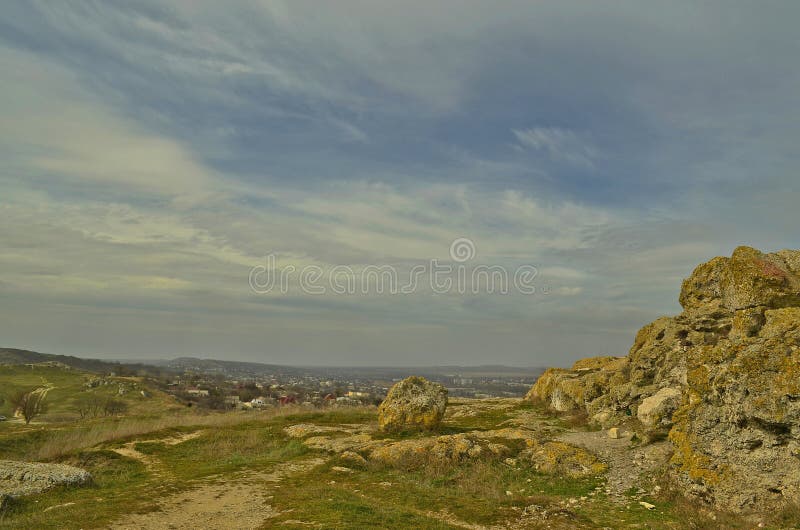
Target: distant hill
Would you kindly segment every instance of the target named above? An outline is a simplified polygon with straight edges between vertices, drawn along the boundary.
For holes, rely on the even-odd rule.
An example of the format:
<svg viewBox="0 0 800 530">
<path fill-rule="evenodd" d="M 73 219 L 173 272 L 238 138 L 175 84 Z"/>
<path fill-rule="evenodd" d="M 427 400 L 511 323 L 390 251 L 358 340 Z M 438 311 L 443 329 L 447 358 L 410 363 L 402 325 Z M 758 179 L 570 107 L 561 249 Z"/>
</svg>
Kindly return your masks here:
<svg viewBox="0 0 800 530">
<path fill-rule="evenodd" d="M 114 372 L 119 375 L 128 374 L 146 374 L 150 375 L 164 370 L 153 365 L 138 363 L 125 363 L 95 359 L 87 359 L 74 356 L 51 354 L 12 348 L 0 348 L 0 365 L 14 365 L 48 363 L 59 363 L 75 369 L 101 374 Z"/>
<path fill-rule="evenodd" d="M 231 377 L 261 375 L 302 376 L 312 375 L 348 378 L 356 376 L 375 378 L 396 379 L 414 375 L 421 375 L 435 379 L 457 375 L 475 377 L 538 377 L 545 369 L 537 367 L 512 367 L 500 365 L 466 366 L 393 367 L 355 366 L 305 366 L 299 367 L 264 363 L 181 357 L 169 360 L 149 360 L 144 362 L 114 361 L 81 358 L 73 356 L 50 354 L 11 348 L 0 348 L 0 364 L 22 364 L 58 362 L 76 369 L 98 373 L 114 372 L 120 375 L 153 375 L 170 373 L 177 374 L 188 372 L 207 374 L 224 374 Z"/>
</svg>

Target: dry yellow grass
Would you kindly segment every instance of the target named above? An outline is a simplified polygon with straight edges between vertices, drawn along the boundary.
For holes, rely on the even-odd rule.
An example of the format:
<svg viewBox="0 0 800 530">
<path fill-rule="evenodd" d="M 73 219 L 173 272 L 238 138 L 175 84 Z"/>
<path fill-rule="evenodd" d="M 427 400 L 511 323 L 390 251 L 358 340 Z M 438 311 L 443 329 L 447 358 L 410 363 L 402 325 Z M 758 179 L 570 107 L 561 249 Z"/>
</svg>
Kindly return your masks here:
<svg viewBox="0 0 800 530">
<path fill-rule="evenodd" d="M 317 413 L 299 406 L 290 406 L 254 412 L 198 413 L 186 413 L 153 418 L 122 418 L 110 420 L 106 419 L 97 421 L 88 425 L 80 425 L 75 428 L 54 428 L 49 430 L 42 443 L 34 444 L 24 456 L 25 460 L 51 460 L 79 449 L 93 447 L 99 444 L 122 440 L 175 428 L 224 428 L 247 422 L 266 422 L 280 416 Z"/>
</svg>

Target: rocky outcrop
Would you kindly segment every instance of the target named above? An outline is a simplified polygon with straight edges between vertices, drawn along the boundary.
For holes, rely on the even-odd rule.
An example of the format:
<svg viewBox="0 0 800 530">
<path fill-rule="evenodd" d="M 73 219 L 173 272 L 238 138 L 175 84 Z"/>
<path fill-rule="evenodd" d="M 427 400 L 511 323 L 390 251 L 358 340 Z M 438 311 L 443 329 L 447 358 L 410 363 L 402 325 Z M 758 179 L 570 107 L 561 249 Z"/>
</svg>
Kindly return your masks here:
<svg viewBox="0 0 800 530">
<path fill-rule="evenodd" d="M 87 471 L 71 466 L 60 464 L 53 464 L 0 460 L 0 497 L 6 496 L 14 497 L 39 493 L 57 486 L 73 486 L 87 484 L 93 479 Z"/>
<path fill-rule="evenodd" d="M 394 439 L 376 431 L 377 438 L 366 432 L 351 434 L 354 429 L 343 426 L 335 428 L 310 424 L 299 424 L 284 428 L 284 432 L 292 438 L 301 439 L 304 446 L 317 450 L 322 450 L 337 456 L 341 462 L 359 468 L 372 464 L 410 470 L 431 466 L 448 468 L 471 462 L 495 459 L 515 468 L 526 467 L 535 469 L 541 473 L 576 478 L 599 475 L 607 471 L 607 465 L 600 461 L 596 455 L 582 447 L 564 441 L 540 439 L 542 432 L 522 428 L 508 427 L 444 435 L 416 435 L 412 438 Z"/>
<path fill-rule="evenodd" d="M 628 365 L 628 358 L 612 357 L 594 357 L 577 361 L 570 370 L 555 368 L 548 368 L 527 394 L 526 399 L 535 400 L 543 400 L 553 409 L 561 412 L 582 408 L 596 400 L 608 395 L 611 388 L 624 384 Z"/>
<path fill-rule="evenodd" d="M 669 429 L 669 438 L 673 446 L 672 471 L 688 490 L 724 508 L 739 510 L 758 509 L 787 502 L 800 502 L 800 251 L 782 251 L 766 255 L 750 247 L 739 247 L 730 258 L 719 257 L 697 267 L 683 283 L 679 299 L 684 311 L 678 316 L 660 318 L 640 330 L 626 359 L 599 358 L 577 362 L 572 370 L 549 369 L 528 393 L 530 399 L 542 400 L 556 410 L 584 409 L 595 422 L 608 426 L 636 417 L 644 430 Z"/>
<path fill-rule="evenodd" d="M 443 385 L 431 382 L 422 377 L 411 376 L 395 384 L 389 391 L 386 398 L 378 408 L 378 417 L 380 428 L 385 431 L 430 430 L 438 427 L 444 415 L 447 403 L 447 390 Z"/>
</svg>

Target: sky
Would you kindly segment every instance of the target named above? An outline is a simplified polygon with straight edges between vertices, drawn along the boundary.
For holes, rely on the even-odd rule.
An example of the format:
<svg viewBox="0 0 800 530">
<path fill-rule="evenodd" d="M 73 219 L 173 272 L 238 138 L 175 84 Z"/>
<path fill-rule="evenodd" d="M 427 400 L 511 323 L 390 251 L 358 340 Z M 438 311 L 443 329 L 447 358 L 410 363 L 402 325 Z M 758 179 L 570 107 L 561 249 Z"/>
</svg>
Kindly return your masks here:
<svg viewBox="0 0 800 530">
<path fill-rule="evenodd" d="M 793 1 L 603 1 L 471 2 L 154 1 L 60 2 L 4 1 L 0 37 L 0 345 L 88 357 L 139 359 L 187 356 L 309 365 L 567 365 L 585 355 L 626 355 L 637 329 L 661 315 L 677 314 L 680 283 L 697 264 L 746 244 L 762 249 L 800 248 L 800 32 L 800 3 Z M 431 270 L 433 262 L 471 279 L 476 266 L 506 271 L 510 290 L 438 288 L 421 281 L 406 293 L 383 289 L 365 270 L 393 271 L 402 282 L 417 267 Z M 266 272 L 287 273 L 286 284 L 266 289 Z M 353 281 L 354 291 L 333 290 L 330 279 Z M 520 270 L 529 272 L 525 291 L 510 280 Z"/>
</svg>

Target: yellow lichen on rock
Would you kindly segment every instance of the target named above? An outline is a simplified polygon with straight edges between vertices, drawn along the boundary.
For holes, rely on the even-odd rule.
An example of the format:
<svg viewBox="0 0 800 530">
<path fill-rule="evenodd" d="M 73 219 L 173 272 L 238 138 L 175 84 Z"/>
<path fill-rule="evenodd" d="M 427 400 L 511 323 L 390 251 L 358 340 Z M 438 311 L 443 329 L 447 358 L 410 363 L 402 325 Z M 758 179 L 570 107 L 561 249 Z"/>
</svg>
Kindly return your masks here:
<svg viewBox="0 0 800 530">
<path fill-rule="evenodd" d="M 800 297 L 800 251 L 787 250 L 769 254 L 747 247 L 738 247 L 730 258 L 718 257 L 698 266 L 682 285 L 679 301 L 684 311 L 675 317 L 663 317 L 641 328 L 624 362 L 593 358 L 576 362 L 571 370 L 549 369 L 527 394 L 558 410 L 585 409 L 592 420 L 606 426 L 633 416 L 639 419 L 644 430 L 671 427 L 669 438 L 675 449 L 673 460 L 676 479 L 685 483 L 686 490 L 709 499 L 724 508 L 738 510 L 759 509 L 787 502 L 800 502 Z"/>
<path fill-rule="evenodd" d="M 534 446 L 521 452 L 518 460 L 530 462 L 534 468 L 542 473 L 564 475 L 573 478 L 598 475 L 607 471 L 607 465 L 598 460 L 595 455 L 584 449 L 564 442 L 548 441 Z"/>
<path fill-rule="evenodd" d="M 381 404 L 378 409 L 378 419 L 381 430 L 388 431 L 419 430 L 431 430 L 438 427 L 444 415 L 447 403 L 447 391 L 443 385 L 431 382 L 422 377 L 412 376 L 397 383 L 390 389 L 385 400 Z"/>
</svg>

